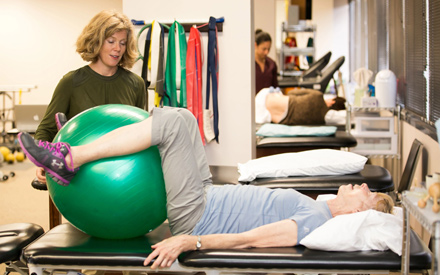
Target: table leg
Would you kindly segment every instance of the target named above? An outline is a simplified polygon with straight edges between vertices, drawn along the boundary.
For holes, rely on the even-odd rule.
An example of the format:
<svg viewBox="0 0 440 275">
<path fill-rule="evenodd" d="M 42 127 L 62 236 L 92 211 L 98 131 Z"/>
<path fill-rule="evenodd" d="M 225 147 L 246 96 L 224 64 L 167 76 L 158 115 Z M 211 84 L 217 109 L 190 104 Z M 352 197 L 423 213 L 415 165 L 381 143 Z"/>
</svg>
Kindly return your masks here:
<svg viewBox="0 0 440 275">
<path fill-rule="evenodd" d="M 60 224 L 61 224 L 61 221 L 62 217 L 60 213 L 54 204 L 51 198 L 49 196 L 49 211 L 50 229 L 51 229 Z"/>
<path fill-rule="evenodd" d="M 409 274 L 409 270 L 410 244 L 410 221 L 409 223 L 410 216 L 409 212 L 406 208 L 406 207 L 402 206 L 403 208 L 403 226 L 402 247 L 401 268 L 401 270 L 402 274 L 407 275 Z"/>
<path fill-rule="evenodd" d="M 432 237 L 431 235 L 431 238 L 433 246 L 432 251 L 433 249 L 433 255 L 432 272 L 433 274 L 438 275 L 440 274 L 440 267 L 439 263 L 438 258 L 440 254 L 440 222 L 438 221 L 434 223 L 434 233 Z"/>
</svg>

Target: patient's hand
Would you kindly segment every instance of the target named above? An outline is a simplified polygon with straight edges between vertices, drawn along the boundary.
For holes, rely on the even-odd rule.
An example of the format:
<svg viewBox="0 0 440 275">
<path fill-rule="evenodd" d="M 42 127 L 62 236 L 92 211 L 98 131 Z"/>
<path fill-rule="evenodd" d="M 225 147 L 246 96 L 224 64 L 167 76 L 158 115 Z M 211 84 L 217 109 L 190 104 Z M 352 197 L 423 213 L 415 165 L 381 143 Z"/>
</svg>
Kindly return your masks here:
<svg viewBox="0 0 440 275">
<path fill-rule="evenodd" d="M 45 172 L 43 168 L 39 167 L 37 167 L 36 172 L 37 179 L 42 183 L 46 183 L 46 181 Z"/>
<path fill-rule="evenodd" d="M 175 236 L 164 240 L 152 246 L 153 252 L 148 256 L 144 262 L 145 267 L 155 258 L 154 262 L 151 266 L 151 269 L 155 269 L 159 268 L 170 267 L 180 254 L 185 251 L 194 250 L 197 240 L 197 236 L 183 235 Z"/>
</svg>

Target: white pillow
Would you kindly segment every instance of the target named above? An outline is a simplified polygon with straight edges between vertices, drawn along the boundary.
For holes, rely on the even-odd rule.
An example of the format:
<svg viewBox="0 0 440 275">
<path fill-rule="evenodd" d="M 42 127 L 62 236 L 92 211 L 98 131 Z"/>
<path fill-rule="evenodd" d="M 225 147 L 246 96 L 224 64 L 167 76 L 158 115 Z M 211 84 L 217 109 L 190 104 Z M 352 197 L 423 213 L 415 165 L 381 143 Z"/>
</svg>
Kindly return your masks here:
<svg viewBox="0 0 440 275">
<path fill-rule="evenodd" d="M 287 153 L 269 156 L 251 160 L 243 164 L 238 163 L 238 169 L 240 174 L 239 181 L 247 182 L 259 178 L 277 177 L 300 176 L 340 175 L 356 173 L 362 170 L 367 160 L 366 157 L 350 152 L 331 149 L 319 149 L 293 153 Z"/>
<path fill-rule="evenodd" d="M 326 113 L 325 118 L 325 120 L 326 124 L 343 125 L 345 125 L 346 121 L 346 117 L 347 113 L 346 110 L 340 110 L 338 111 L 331 109 Z"/>
<path fill-rule="evenodd" d="M 390 249 L 401 257 L 402 250 L 402 226 L 403 222 L 401 216 L 398 215 L 388 214 L 374 210 L 369 210 L 352 214 L 341 215 L 331 219 L 324 224 L 313 231 L 299 242 L 301 244 L 312 249 L 331 251 L 351 251 L 374 250 L 385 250 Z"/>
<path fill-rule="evenodd" d="M 260 136 L 269 137 L 285 137 L 306 136 L 328 136 L 336 134 L 337 127 L 333 126 L 291 126 L 279 124 L 267 123 L 263 124 L 257 132 L 256 135 Z"/>
</svg>

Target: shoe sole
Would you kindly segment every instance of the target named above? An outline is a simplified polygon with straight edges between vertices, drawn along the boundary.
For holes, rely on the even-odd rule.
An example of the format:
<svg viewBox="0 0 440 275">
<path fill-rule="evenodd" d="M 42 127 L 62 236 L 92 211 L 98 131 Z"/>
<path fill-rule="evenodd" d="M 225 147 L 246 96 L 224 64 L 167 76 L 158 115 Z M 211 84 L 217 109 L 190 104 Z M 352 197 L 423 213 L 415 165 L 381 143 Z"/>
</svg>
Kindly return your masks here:
<svg viewBox="0 0 440 275">
<path fill-rule="evenodd" d="M 59 175 L 54 171 L 48 167 L 47 167 L 36 160 L 27 150 L 23 145 L 21 138 L 22 133 L 19 133 L 18 136 L 18 140 L 23 151 L 32 163 L 33 162 L 36 166 L 41 167 L 50 173 L 55 177 L 61 181 L 61 182 L 56 182 L 59 184 L 65 186 L 69 185 L 69 183 L 71 182 L 67 181 Z M 62 181 L 63 184 L 61 184 Z"/>
</svg>

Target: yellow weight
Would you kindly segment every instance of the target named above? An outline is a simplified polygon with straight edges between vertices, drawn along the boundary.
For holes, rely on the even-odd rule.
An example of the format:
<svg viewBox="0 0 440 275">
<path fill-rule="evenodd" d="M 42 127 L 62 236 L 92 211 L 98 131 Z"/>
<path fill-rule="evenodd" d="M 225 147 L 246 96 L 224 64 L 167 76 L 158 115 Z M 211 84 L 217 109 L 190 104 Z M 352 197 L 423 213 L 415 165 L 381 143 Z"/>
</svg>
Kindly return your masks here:
<svg viewBox="0 0 440 275">
<path fill-rule="evenodd" d="M 17 162 L 21 162 L 24 161 L 25 157 L 24 153 L 22 152 L 17 152 L 15 158 L 17 161 Z"/>
<path fill-rule="evenodd" d="M 3 156 L 3 157 L 6 162 L 6 159 L 7 155 L 11 153 L 10 149 L 8 147 L 2 146 L 0 148 L 0 152 Z"/>
<path fill-rule="evenodd" d="M 7 153 L 7 157 L 6 155 L 5 161 L 9 163 L 10 164 L 14 163 L 15 159 L 15 158 L 14 154 L 10 153 L 8 155 Z"/>
</svg>

